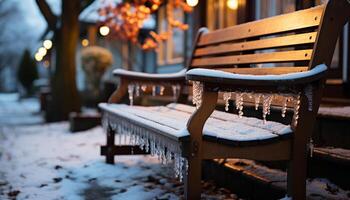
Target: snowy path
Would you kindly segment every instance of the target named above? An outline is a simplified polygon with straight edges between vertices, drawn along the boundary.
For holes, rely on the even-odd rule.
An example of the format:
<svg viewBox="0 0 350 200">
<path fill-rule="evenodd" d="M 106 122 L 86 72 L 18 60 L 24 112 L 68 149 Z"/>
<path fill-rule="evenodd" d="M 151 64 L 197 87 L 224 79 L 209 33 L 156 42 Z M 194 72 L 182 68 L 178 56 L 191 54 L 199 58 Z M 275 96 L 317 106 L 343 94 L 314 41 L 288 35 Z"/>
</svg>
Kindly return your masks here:
<svg viewBox="0 0 350 200">
<path fill-rule="evenodd" d="M 75 134 L 68 133 L 68 123 L 56 123 L 55 124 L 19 127 L 4 127 L 0 135 L 0 149 L 1 155 L 0 160 L 1 172 L 5 179 L 0 184 L 0 199 L 5 199 L 12 195 L 20 199 L 129 199 L 177 199 L 182 193 L 183 189 L 181 184 L 173 178 L 172 167 L 161 165 L 155 157 L 145 156 L 118 156 L 116 165 L 107 165 L 99 154 L 99 146 L 104 143 L 104 136 L 102 128 L 98 127 L 88 131 Z M 206 195 L 204 199 L 219 199 L 231 197 L 227 191 L 222 190 L 224 195 Z M 205 193 L 219 193 L 213 186 L 212 191 L 209 190 Z M 234 195 L 230 195 L 233 200 Z"/>
<path fill-rule="evenodd" d="M 173 167 L 161 165 L 157 158 L 149 156 L 118 156 L 116 165 L 107 165 L 99 154 L 99 147 L 106 142 L 104 132 L 101 127 L 74 134 L 70 133 L 67 122 L 48 124 L 42 124 L 42 120 L 39 115 L 32 115 L 39 110 L 38 103 L 33 99 L 19 102 L 16 95 L 0 94 L 0 199 L 54 200 L 58 199 L 77 200 L 81 199 L 94 200 L 114 199 L 119 200 L 180 199 L 183 192 L 183 186 L 174 177 Z M 215 187 L 212 183 L 205 183 L 206 189 L 203 199 L 237 199 L 235 195 L 224 189 Z"/>
<path fill-rule="evenodd" d="M 0 127 L 6 125 L 23 125 L 36 124 L 43 123 L 43 119 L 39 113 L 40 106 L 38 101 L 34 98 L 22 100 L 17 100 L 19 99 L 18 94 L 15 93 L 11 94 L 1 94 L 0 92 Z"/>
</svg>

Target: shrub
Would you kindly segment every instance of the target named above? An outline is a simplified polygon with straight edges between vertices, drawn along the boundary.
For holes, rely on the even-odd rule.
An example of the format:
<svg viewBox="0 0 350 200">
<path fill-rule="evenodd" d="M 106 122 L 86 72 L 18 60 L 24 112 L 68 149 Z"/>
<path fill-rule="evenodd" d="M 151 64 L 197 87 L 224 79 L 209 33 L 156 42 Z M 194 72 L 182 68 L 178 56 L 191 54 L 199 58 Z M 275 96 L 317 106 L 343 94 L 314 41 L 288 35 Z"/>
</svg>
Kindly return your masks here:
<svg viewBox="0 0 350 200">
<path fill-rule="evenodd" d="M 101 79 L 107 68 L 111 66 L 113 62 L 113 56 L 111 52 L 107 49 L 101 47 L 95 46 L 91 46 L 83 49 L 81 53 L 82 57 L 81 59 L 82 61 L 82 69 L 84 70 L 86 77 L 86 90 L 89 94 L 90 98 L 96 98 L 96 100 L 101 97 L 100 91 Z"/>
<path fill-rule="evenodd" d="M 25 89 L 28 95 L 32 94 L 33 92 L 33 83 L 38 77 L 38 73 L 36 63 L 31 56 L 30 51 L 27 49 L 26 49 L 23 54 L 18 68 L 17 75 L 18 80 L 20 83 Z"/>
</svg>

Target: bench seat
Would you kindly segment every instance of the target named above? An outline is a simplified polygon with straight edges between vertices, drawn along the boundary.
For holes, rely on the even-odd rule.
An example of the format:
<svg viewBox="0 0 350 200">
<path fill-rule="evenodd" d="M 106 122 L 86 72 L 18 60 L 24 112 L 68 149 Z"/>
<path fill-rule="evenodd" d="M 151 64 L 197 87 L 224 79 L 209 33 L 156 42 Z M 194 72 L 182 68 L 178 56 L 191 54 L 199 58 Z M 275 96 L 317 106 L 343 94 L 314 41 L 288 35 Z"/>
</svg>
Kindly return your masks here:
<svg viewBox="0 0 350 200">
<path fill-rule="evenodd" d="M 123 104 L 112 104 L 102 103 L 98 106 L 104 111 L 104 119 L 108 124 L 122 122 L 114 119 L 117 118 L 127 120 L 131 124 L 137 127 L 140 127 L 151 132 L 155 132 L 175 142 L 185 141 L 185 140 L 189 139 L 189 134 L 185 127 L 187 122 L 191 115 L 195 111 L 195 107 L 182 104 L 172 103 L 165 106 L 155 106 L 151 107 L 135 106 L 130 106 Z M 292 131 L 290 126 L 275 122 L 268 121 L 265 125 L 262 120 L 256 118 L 246 117 L 240 117 L 237 115 L 215 110 L 205 125 L 203 133 L 203 139 L 213 142 L 217 142 L 235 146 L 241 146 L 254 145 L 258 143 L 267 143 L 277 140 L 291 137 Z"/>
</svg>

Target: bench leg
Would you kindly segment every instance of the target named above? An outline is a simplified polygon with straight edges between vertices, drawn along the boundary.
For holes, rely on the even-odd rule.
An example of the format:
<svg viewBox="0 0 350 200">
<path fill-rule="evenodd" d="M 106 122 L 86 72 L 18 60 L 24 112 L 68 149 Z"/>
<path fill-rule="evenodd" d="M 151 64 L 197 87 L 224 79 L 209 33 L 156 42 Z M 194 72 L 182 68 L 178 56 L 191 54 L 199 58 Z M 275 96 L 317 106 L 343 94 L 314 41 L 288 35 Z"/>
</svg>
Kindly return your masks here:
<svg viewBox="0 0 350 200">
<path fill-rule="evenodd" d="M 293 156 L 291 161 L 289 162 L 287 178 L 287 190 L 288 196 L 293 198 L 294 199 L 298 200 L 302 200 L 306 199 L 306 188 L 307 166 L 307 162 L 306 149 L 299 145 L 298 150 L 293 150 L 294 152 Z M 294 151 L 300 151 L 297 153 Z"/>
<path fill-rule="evenodd" d="M 113 149 L 115 146 L 115 131 L 111 129 L 113 128 L 108 127 L 107 132 L 107 142 L 105 155 L 106 157 L 106 163 L 110 164 L 114 164 L 114 154 L 115 156 Z"/>
<path fill-rule="evenodd" d="M 192 157 L 188 159 L 188 166 L 187 175 L 185 172 L 185 180 L 184 184 L 185 194 L 185 199 L 188 200 L 199 200 L 201 197 L 201 175 L 202 165 L 202 161 L 200 158 L 196 157 Z"/>
</svg>

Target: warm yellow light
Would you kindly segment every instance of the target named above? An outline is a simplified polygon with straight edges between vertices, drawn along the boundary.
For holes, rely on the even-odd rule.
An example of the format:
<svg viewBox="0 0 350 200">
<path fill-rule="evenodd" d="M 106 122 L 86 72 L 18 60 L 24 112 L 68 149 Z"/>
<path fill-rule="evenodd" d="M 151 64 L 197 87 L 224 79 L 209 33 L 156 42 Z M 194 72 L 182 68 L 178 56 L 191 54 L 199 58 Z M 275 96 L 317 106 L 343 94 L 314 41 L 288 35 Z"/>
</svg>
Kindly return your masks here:
<svg viewBox="0 0 350 200">
<path fill-rule="evenodd" d="M 193 7 L 197 5 L 199 1 L 197 0 L 186 0 L 186 2 L 189 6 Z"/>
<path fill-rule="evenodd" d="M 154 12 L 155 11 L 160 7 L 156 4 L 153 4 L 151 8 Z"/>
<path fill-rule="evenodd" d="M 238 7 L 238 0 L 227 0 L 227 7 L 233 10 L 236 10 Z"/>
<path fill-rule="evenodd" d="M 50 64 L 51 63 L 47 60 L 46 59 L 43 63 L 44 67 L 48 68 Z"/>
<path fill-rule="evenodd" d="M 87 39 L 83 39 L 81 42 L 82 46 L 85 47 L 89 45 L 89 40 Z"/>
<path fill-rule="evenodd" d="M 39 62 L 42 61 L 43 57 L 44 56 L 42 56 L 38 53 L 36 53 L 34 57 L 35 57 L 35 60 Z"/>
<path fill-rule="evenodd" d="M 52 41 L 50 40 L 46 40 L 43 42 L 43 46 L 47 49 L 51 49 L 52 47 Z"/>
<path fill-rule="evenodd" d="M 38 54 L 42 56 L 42 57 L 45 56 L 47 52 L 46 48 L 42 47 L 41 46 L 38 50 Z"/>
<path fill-rule="evenodd" d="M 100 34 L 103 36 L 107 36 L 109 34 L 110 30 L 108 26 L 101 26 L 99 30 Z"/>
</svg>

